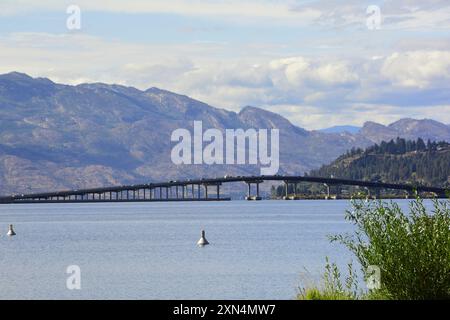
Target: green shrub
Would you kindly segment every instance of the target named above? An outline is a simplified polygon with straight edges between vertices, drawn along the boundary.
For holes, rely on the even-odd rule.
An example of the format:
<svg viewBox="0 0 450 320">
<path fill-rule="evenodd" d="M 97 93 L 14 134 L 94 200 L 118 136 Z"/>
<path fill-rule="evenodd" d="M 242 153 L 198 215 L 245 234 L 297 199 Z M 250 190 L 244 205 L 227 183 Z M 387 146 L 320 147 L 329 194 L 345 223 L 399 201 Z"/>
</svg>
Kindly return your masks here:
<svg viewBox="0 0 450 320">
<path fill-rule="evenodd" d="M 325 271 L 323 277 L 323 287 L 319 288 L 317 287 L 305 288 L 303 287 L 299 289 L 299 294 L 297 295 L 297 299 L 302 300 L 355 300 L 358 296 L 357 278 L 353 269 L 352 264 L 348 264 L 348 274 L 343 284 L 342 279 L 339 269 L 335 263 L 330 263 L 327 257 L 326 259 Z"/>
<path fill-rule="evenodd" d="M 410 211 L 408 215 L 403 213 L 398 204 L 393 202 L 367 201 L 357 200 L 352 202 L 353 210 L 347 211 L 345 218 L 355 224 L 356 230 L 352 235 L 339 235 L 331 237 L 331 241 L 337 241 L 343 244 L 356 255 L 363 269 L 363 273 L 367 276 L 366 270 L 370 266 L 379 266 L 381 273 L 381 288 L 375 292 L 371 292 L 364 297 L 369 298 L 388 298 L 405 300 L 428 299 L 450 299 L 450 215 L 449 202 L 434 200 L 432 213 L 428 214 L 422 200 L 417 199 L 410 204 Z"/>
</svg>

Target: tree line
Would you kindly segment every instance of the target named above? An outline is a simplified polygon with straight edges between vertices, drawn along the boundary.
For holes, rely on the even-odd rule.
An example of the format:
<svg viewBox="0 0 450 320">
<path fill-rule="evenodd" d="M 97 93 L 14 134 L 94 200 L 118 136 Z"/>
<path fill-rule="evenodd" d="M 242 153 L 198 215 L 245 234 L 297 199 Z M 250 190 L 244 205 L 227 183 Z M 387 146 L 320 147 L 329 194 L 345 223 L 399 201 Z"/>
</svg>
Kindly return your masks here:
<svg viewBox="0 0 450 320">
<path fill-rule="evenodd" d="M 420 138 L 416 140 L 408 140 L 401 138 L 381 142 L 365 149 L 359 148 L 353 148 L 328 165 L 324 165 L 319 169 L 310 171 L 304 175 L 323 177 L 331 177 L 356 180 L 361 180 L 378 182 L 416 184 L 440 187 L 450 187 L 450 144 L 446 142 L 425 141 Z M 296 191 L 300 193 L 314 193 L 321 189 L 318 185 L 301 183 Z M 273 196 L 282 196 L 285 191 L 283 185 L 272 189 Z"/>
</svg>

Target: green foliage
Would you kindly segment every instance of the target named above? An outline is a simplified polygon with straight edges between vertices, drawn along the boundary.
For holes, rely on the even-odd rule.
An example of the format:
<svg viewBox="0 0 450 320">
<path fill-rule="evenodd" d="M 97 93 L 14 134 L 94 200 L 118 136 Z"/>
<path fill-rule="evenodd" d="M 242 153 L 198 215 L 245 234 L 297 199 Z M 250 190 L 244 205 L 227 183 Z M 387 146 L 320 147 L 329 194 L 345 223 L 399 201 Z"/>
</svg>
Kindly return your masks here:
<svg viewBox="0 0 450 320">
<path fill-rule="evenodd" d="M 331 241 L 337 241 L 343 244 L 355 254 L 365 272 L 369 266 L 375 265 L 379 267 L 381 272 L 381 293 L 393 299 L 450 299 L 450 210 L 448 201 L 433 200 L 433 211 L 429 215 L 422 200 L 418 199 L 410 203 L 410 213 L 405 215 L 395 202 L 388 203 L 356 200 L 352 202 L 353 210 L 347 211 L 346 218 L 356 226 L 356 231 L 351 235 L 339 235 L 331 237 Z"/>
<path fill-rule="evenodd" d="M 352 149 L 331 163 L 311 172 L 304 176 L 331 177 L 355 180 L 394 183 L 416 184 L 450 188 L 450 144 L 446 142 L 430 142 L 426 143 L 421 139 L 414 141 L 399 139 L 386 142 L 382 142 L 366 149 Z M 297 185 L 296 193 L 307 195 L 324 193 L 325 190 L 322 185 L 307 183 Z M 272 190 L 272 197 L 280 197 L 285 195 L 285 186 L 281 185 Z M 359 191 L 353 187 L 342 187 L 341 192 L 344 188 L 350 194 Z M 390 195 L 404 196 L 404 192 L 395 192 L 391 190 Z M 293 185 L 289 185 L 288 194 L 294 194 Z M 337 191 L 332 188 L 332 192 Z"/>
<path fill-rule="evenodd" d="M 348 264 L 348 274 L 346 277 L 344 282 L 341 281 L 342 277 L 338 267 L 335 263 L 330 263 L 328 257 L 326 260 L 325 271 L 323 277 L 323 287 L 319 288 L 317 287 L 307 288 L 303 287 L 299 289 L 299 293 L 297 296 L 297 300 L 353 300 L 357 299 L 359 294 L 358 291 L 357 278 L 354 270 L 352 264 Z"/>
<path fill-rule="evenodd" d="M 445 142 L 434 142 L 428 141 L 427 145 L 422 139 L 415 141 L 408 141 L 399 138 L 395 141 L 383 142 L 379 145 L 375 145 L 364 150 L 360 149 L 354 149 L 348 152 L 329 165 L 326 165 L 319 169 L 311 172 L 310 175 L 328 177 L 332 176 L 342 178 L 397 183 L 416 183 L 426 185 L 440 186 L 445 187 L 450 186 L 449 175 L 450 177 L 450 145 Z"/>
<path fill-rule="evenodd" d="M 352 297 L 340 292 L 330 292 L 318 289 L 319 288 L 313 288 L 309 289 L 305 289 L 305 291 L 299 294 L 297 297 L 298 300 L 353 300 Z"/>
</svg>

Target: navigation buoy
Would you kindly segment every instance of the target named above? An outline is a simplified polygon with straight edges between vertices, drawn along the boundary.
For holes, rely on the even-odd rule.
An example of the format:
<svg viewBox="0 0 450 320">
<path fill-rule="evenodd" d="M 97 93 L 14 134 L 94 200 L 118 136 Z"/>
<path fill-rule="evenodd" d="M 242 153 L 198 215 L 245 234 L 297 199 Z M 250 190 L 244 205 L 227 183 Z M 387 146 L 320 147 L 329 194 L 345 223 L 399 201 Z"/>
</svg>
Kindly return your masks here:
<svg viewBox="0 0 450 320">
<path fill-rule="evenodd" d="M 9 229 L 7 233 L 8 236 L 15 236 L 16 234 L 13 229 L 13 225 L 11 223 L 9 226 Z"/>
<path fill-rule="evenodd" d="M 202 246 L 209 245 L 209 243 L 206 239 L 205 236 L 205 232 L 203 229 L 201 233 L 201 237 L 200 239 L 197 243 L 198 246 Z"/>
</svg>

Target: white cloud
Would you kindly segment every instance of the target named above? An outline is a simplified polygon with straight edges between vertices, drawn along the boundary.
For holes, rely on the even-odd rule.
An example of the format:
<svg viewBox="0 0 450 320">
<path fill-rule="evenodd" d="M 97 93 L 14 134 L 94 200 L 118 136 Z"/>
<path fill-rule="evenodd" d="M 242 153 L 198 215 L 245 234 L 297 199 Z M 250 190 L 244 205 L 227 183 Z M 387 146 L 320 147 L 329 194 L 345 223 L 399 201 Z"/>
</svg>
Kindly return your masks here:
<svg viewBox="0 0 450 320">
<path fill-rule="evenodd" d="M 450 123 L 450 105 L 429 106 L 424 108 L 410 109 L 405 111 L 405 108 L 384 104 L 349 104 L 342 108 L 336 108 L 335 112 L 329 112 L 319 107 L 309 104 L 302 105 L 283 105 L 269 106 L 264 107 L 272 112 L 281 113 L 293 123 L 310 130 L 326 128 L 336 125 L 348 125 L 361 126 L 368 121 L 374 121 L 386 125 L 394 122 L 402 118 L 409 117 L 419 119 L 427 118 L 430 119 L 435 119 L 443 123 Z M 437 113 L 440 117 L 436 118 Z"/>
<path fill-rule="evenodd" d="M 335 63 L 336 64 L 330 63 L 319 66 L 315 71 L 314 77 L 319 81 L 326 84 L 333 85 L 350 84 L 355 83 L 358 79 L 358 75 L 351 71 L 347 64 L 343 62 Z"/>
<path fill-rule="evenodd" d="M 320 60 L 316 61 L 300 56 L 301 57 L 296 57 L 274 60 L 269 63 L 270 69 L 273 73 L 272 76 L 281 87 L 287 83 L 293 87 L 297 87 L 306 85 L 309 83 L 313 83 L 318 86 L 331 86 L 349 84 L 356 82 L 359 78 L 355 73 L 351 71 L 347 63 L 342 61 L 326 62 Z M 285 78 L 286 79 L 280 79 L 280 75 L 276 73 L 281 71 Z"/>
<path fill-rule="evenodd" d="M 394 29 L 398 30 L 413 29 L 413 30 L 434 28 L 439 29 L 445 29 L 450 27 L 450 3 L 446 0 L 431 0 L 427 1 L 417 0 L 386 0 L 379 3 L 381 11 L 382 25 L 382 29 L 390 30 Z M 330 27 L 354 27 L 365 28 L 367 19 L 366 10 L 369 5 L 377 4 L 377 1 L 369 0 L 364 1 L 358 0 L 335 1 L 331 0 L 320 0 L 297 5 L 296 9 L 299 13 L 308 10 L 317 10 L 321 12 L 320 16 L 315 20 L 315 23 Z"/>
<path fill-rule="evenodd" d="M 450 52 L 446 51 L 412 51 L 414 52 L 394 53 L 386 59 L 381 70 L 381 74 L 391 80 L 396 85 L 408 87 L 415 87 L 423 89 L 433 86 L 439 87 L 444 83 L 450 81 Z M 450 85 L 445 86 L 449 87 Z"/>
<path fill-rule="evenodd" d="M 366 29 L 367 7 L 374 4 L 374 0 L 348 0 L 344 1 L 326 0 L 307 1 L 287 0 L 126 0 L 43 0 L 39 1 L 31 0 L 1 0 L 0 5 L 0 15 L 13 15 L 34 14 L 42 12 L 57 11 L 64 13 L 68 5 L 77 4 L 83 11 L 92 12 L 142 14 L 142 13 L 171 14 L 185 16 L 204 17 L 224 19 L 231 19 L 232 23 L 244 24 L 253 22 L 299 26 L 324 26 L 336 29 L 347 28 Z M 450 27 L 450 3 L 446 0 L 430 0 L 426 1 L 412 0 L 385 0 L 380 3 L 382 18 L 382 29 L 389 30 L 413 30 L 436 29 L 445 30 Z"/>
<path fill-rule="evenodd" d="M 319 10 L 307 9 L 301 12 L 296 12 L 291 10 L 292 1 L 250 0 L 152 0 L 129 0 L 125 1 L 121 0 L 78 0 L 74 1 L 70 0 L 43 0 L 39 1 L 31 0 L 19 0 L 9 1 L 7 0 L 0 3 L 0 15 L 11 15 L 24 13 L 28 12 L 65 10 L 68 5 L 74 4 L 79 6 L 82 10 L 121 13 L 165 13 L 192 16 L 229 16 L 266 18 L 289 19 L 295 19 L 299 22 L 311 21 L 320 16 Z"/>
<path fill-rule="evenodd" d="M 254 55 L 224 57 L 223 52 L 228 49 L 221 44 L 199 43 L 180 45 L 163 45 L 109 41 L 82 34 L 69 34 L 57 35 L 33 33 L 18 33 L 0 39 L 0 60 L 5 62 L 0 66 L 0 73 L 15 71 L 25 72 L 37 77 L 49 77 L 54 81 L 72 84 L 83 82 L 96 82 L 117 83 L 145 89 L 154 86 L 188 95 L 213 105 L 237 111 L 244 105 L 260 106 L 287 116 L 292 122 L 310 129 L 324 127 L 335 124 L 360 124 L 367 120 L 386 122 L 404 117 L 427 117 L 449 122 L 450 111 L 447 102 L 450 83 L 450 51 L 413 51 L 393 53 L 373 59 L 372 55 L 351 60 L 330 56 L 317 57 L 294 55 L 290 57 L 274 58 L 253 51 Z M 249 47 L 241 47 L 244 52 Z"/>
</svg>

